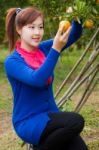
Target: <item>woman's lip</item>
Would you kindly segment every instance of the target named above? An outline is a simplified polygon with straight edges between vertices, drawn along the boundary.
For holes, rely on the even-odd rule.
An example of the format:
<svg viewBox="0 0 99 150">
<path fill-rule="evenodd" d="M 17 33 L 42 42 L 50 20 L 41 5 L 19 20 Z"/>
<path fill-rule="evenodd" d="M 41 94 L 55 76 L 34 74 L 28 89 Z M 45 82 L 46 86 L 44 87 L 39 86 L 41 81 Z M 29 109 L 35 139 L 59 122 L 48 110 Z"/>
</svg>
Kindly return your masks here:
<svg viewBox="0 0 99 150">
<path fill-rule="evenodd" d="M 41 39 L 39 38 L 31 38 L 34 39 Z"/>
<path fill-rule="evenodd" d="M 39 41 L 41 39 L 39 38 L 31 38 L 35 41 Z"/>
</svg>

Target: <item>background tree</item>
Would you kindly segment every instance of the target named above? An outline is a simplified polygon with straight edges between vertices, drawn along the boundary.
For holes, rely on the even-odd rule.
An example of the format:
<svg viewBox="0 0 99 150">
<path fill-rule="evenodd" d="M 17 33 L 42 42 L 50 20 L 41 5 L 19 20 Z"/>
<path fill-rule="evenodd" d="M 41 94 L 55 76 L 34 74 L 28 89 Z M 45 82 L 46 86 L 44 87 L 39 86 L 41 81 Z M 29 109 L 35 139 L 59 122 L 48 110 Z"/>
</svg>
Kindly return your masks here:
<svg viewBox="0 0 99 150">
<path fill-rule="evenodd" d="M 1 0 L 0 7 L 0 43 L 2 43 L 4 38 L 5 28 L 5 18 L 6 10 L 11 7 L 20 7 L 22 8 L 26 6 L 33 6 L 37 7 L 43 11 L 45 16 L 45 34 L 44 39 L 54 36 L 58 28 L 60 20 L 69 20 L 70 22 L 74 19 L 76 18 L 79 21 L 81 18 L 83 22 L 83 26 L 85 26 L 85 22 L 87 21 L 87 26 L 89 25 L 90 27 L 86 27 L 83 33 L 82 40 L 81 39 L 79 45 L 85 44 L 85 42 L 89 41 L 89 39 L 93 33 L 96 27 L 97 28 L 99 25 L 99 0 L 89 0 L 91 1 L 83 0 L 49 0 L 51 1 L 45 0 L 10 0 L 12 1 L 5 0 Z M 72 8 L 73 11 L 70 13 L 68 13 L 68 9 L 71 8 Z"/>
<path fill-rule="evenodd" d="M 23 7 L 29 5 L 29 1 L 27 0 L 16 0 L 18 1 L 14 0 L 0 0 L 0 43 L 2 43 L 4 39 L 5 29 L 5 20 L 6 10 L 11 7 Z"/>
</svg>

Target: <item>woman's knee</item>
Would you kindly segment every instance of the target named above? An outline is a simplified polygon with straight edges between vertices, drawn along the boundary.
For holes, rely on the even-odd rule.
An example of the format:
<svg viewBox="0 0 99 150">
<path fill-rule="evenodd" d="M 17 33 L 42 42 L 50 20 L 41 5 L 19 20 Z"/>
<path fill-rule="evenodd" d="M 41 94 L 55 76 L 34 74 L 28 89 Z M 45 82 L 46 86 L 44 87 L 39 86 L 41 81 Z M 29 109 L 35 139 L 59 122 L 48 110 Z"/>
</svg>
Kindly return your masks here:
<svg viewBox="0 0 99 150">
<path fill-rule="evenodd" d="M 74 114 L 74 122 L 75 126 L 80 133 L 82 130 L 83 130 L 85 121 L 82 115 L 75 113 Z"/>
</svg>

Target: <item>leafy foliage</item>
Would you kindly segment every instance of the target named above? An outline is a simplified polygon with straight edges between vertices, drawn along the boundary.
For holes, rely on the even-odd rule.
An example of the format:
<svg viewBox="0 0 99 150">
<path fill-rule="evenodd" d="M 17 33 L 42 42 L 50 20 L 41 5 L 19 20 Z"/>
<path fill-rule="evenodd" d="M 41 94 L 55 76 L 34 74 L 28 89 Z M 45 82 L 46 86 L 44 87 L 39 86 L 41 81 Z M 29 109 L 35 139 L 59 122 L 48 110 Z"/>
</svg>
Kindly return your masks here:
<svg viewBox="0 0 99 150">
<path fill-rule="evenodd" d="M 29 5 L 29 1 L 27 0 L 16 0 L 18 1 L 14 0 L 10 0 L 12 1 L 6 0 L 0 0 L 0 43 L 2 43 L 4 39 L 5 29 L 5 17 L 7 9 L 8 9 L 12 7 L 23 7 Z"/>
<path fill-rule="evenodd" d="M 99 26 L 99 2 L 96 2 L 99 0 L 89 0 L 91 1 L 83 0 L 49 0 L 51 1 L 45 0 L 10 0 L 12 1 L 5 0 L 1 0 L 0 3 L 0 43 L 2 43 L 4 38 L 5 28 L 5 20 L 6 10 L 11 7 L 20 7 L 22 8 L 26 6 L 34 6 L 38 8 L 44 12 L 45 20 L 45 34 L 44 38 L 47 39 L 45 38 L 53 37 L 57 31 L 59 24 L 60 21 L 64 19 L 66 20 L 70 19 L 71 21 L 76 18 L 79 21 L 81 17 L 84 22 L 87 18 L 92 19 L 94 23 L 93 28 L 89 31 L 85 29 L 85 35 L 87 32 L 87 37 L 88 39 L 90 34 L 91 35 L 95 29 L 96 28 Z M 68 13 L 67 10 L 70 7 L 72 7 L 73 11 L 72 13 Z"/>
</svg>

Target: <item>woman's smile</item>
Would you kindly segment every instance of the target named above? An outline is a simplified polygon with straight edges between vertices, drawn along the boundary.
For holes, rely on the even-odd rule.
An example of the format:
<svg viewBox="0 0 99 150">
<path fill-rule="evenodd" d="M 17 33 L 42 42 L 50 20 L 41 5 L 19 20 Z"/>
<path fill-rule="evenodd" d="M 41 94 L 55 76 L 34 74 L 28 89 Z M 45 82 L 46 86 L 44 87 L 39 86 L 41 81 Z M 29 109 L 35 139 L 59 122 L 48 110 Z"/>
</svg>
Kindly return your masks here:
<svg viewBox="0 0 99 150">
<path fill-rule="evenodd" d="M 33 41 L 38 42 L 40 41 L 40 37 L 32 37 Z"/>
</svg>

